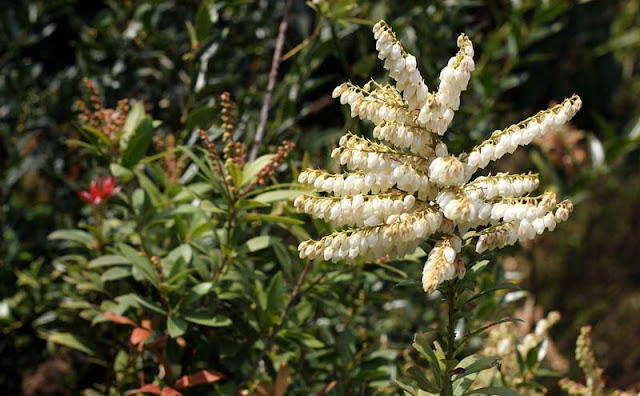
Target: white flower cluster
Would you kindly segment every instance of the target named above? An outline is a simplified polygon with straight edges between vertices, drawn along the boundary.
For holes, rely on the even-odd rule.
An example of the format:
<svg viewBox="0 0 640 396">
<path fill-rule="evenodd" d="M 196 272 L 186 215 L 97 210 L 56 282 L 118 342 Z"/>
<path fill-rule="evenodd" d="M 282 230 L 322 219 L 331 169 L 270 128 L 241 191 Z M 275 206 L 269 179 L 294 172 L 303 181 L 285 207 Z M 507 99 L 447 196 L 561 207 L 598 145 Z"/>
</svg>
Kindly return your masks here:
<svg viewBox="0 0 640 396">
<path fill-rule="evenodd" d="M 581 107 L 582 103 L 580 99 L 576 94 L 550 109 L 537 113 L 536 115 L 503 130 L 495 130 L 490 137 L 472 150 L 466 159 L 466 179 L 469 180 L 476 171 L 481 168 L 485 168 L 490 162 L 499 159 L 507 153 L 512 154 L 519 146 L 528 145 L 536 138 L 556 129 L 565 123 L 573 117 Z"/>
<path fill-rule="evenodd" d="M 404 213 L 412 210 L 416 202 L 415 195 L 393 194 L 366 195 L 358 194 L 354 196 L 345 196 L 341 198 L 331 197 L 317 197 L 305 194 L 297 197 L 294 203 L 296 209 L 308 213 L 317 218 L 323 219 L 328 222 L 332 222 L 335 226 L 346 225 L 361 227 L 362 226 L 373 226 L 393 223 L 395 218 Z"/>
<path fill-rule="evenodd" d="M 429 254 L 427 260 L 423 269 L 422 280 L 423 287 L 425 291 L 432 291 L 436 289 L 439 284 L 447 280 L 453 279 L 456 275 L 462 278 L 466 271 L 461 259 L 457 255 L 461 250 L 461 239 L 457 236 L 450 236 L 439 240 Z"/>
<path fill-rule="evenodd" d="M 528 352 L 534 348 L 539 344 L 542 343 L 542 344 L 537 357 L 539 361 L 545 358 L 548 342 L 547 343 L 549 329 L 555 325 L 560 319 L 560 313 L 556 311 L 551 311 L 546 318 L 541 319 L 536 323 L 534 332 L 526 334 L 519 345 L 517 346 L 518 350 L 522 356 L 527 356 Z"/>
<path fill-rule="evenodd" d="M 406 213 L 390 215 L 384 223 L 372 226 L 367 224 L 363 227 L 335 233 L 324 237 L 318 241 L 311 240 L 303 242 L 299 245 L 300 258 L 321 259 L 336 262 L 342 260 L 353 262 L 356 258 L 361 256 L 368 260 L 373 260 L 384 256 L 393 257 L 401 257 L 414 251 L 420 242 L 436 232 L 443 221 L 441 213 L 435 209 L 429 207 Z"/>
<path fill-rule="evenodd" d="M 306 170 L 299 175 L 299 182 L 313 188 L 325 196 L 303 195 L 296 200 L 295 208 L 338 226 L 351 227 L 316 241 L 312 240 L 301 243 L 299 249 L 302 258 L 353 262 L 358 256 L 370 260 L 383 257 L 396 258 L 413 252 L 419 243 L 433 236 L 436 245 L 429 253 L 423 272 L 423 288 L 428 292 L 435 290 L 439 284 L 456 276 L 464 277 L 465 267 L 460 257 L 461 241 L 458 236 L 471 229 L 474 233 L 467 234 L 477 238 L 476 249 L 477 253 L 531 239 L 567 219 L 572 207 L 569 201 L 558 202 L 554 193 L 531 195 L 540 185 L 536 174 L 513 175 L 502 173 L 472 179 L 474 173 L 508 153 L 570 120 L 581 107 L 580 98 L 574 95 L 560 104 L 503 130 L 494 131 L 491 136 L 468 153 L 452 156 L 440 138 L 447 130 L 459 105 L 461 92 L 465 90 L 474 67 L 472 42 L 463 34 L 458 38 L 459 51 L 442 70 L 437 92 L 430 93 L 417 67 L 416 58 L 407 53 L 385 22 L 381 21 L 373 27 L 377 50 L 395 84 L 381 85 L 372 80 L 362 87 L 347 83 L 337 86 L 332 95 L 351 107 L 351 116 L 369 120 L 375 124 L 373 135 L 380 143 L 347 133 L 341 140 L 331 156 L 348 169 L 345 173 L 331 174 L 321 170 Z"/>
</svg>

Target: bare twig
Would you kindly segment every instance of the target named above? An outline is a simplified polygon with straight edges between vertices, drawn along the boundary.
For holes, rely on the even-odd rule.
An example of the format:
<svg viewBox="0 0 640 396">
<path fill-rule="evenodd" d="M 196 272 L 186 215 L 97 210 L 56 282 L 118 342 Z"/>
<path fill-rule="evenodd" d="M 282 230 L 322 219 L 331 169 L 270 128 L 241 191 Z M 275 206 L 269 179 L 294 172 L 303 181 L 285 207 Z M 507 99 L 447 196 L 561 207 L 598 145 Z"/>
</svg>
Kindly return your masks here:
<svg viewBox="0 0 640 396">
<path fill-rule="evenodd" d="M 281 21 L 280 26 L 268 79 L 267 92 L 266 90 L 264 101 L 261 109 L 259 121 L 249 157 L 249 161 L 253 161 L 257 157 L 258 151 L 263 139 L 269 111 L 269 107 L 275 85 L 275 81 L 277 77 L 278 69 L 280 64 L 282 49 L 284 43 L 285 33 L 287 29 L 289 10 L 293 0 L 287 0 L 284 7 L 282 20 Z"/>
</svg>

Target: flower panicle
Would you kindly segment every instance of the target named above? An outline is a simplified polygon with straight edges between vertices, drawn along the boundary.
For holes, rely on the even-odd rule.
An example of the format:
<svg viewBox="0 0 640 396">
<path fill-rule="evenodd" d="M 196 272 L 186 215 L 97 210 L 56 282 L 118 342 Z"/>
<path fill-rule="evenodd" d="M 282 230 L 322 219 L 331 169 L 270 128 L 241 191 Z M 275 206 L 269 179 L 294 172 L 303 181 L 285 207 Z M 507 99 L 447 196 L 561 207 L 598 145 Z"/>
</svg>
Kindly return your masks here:
<svg viewBox="0 0 640 396">
<path fill-rule="evenodd" d="M 122 99 L 118 101 L 115 108 L 108 108 L 104 107 L 97 88 L 94 82 L 87 78 L 83 78 L 82 83 L 89 96 L 88 102 L 81 100 L 76 103 L 80 112 L 78 118 L 80 122 L 93 128 L 107 138 L 115 148 L 118 143 L 123 132 L 123 130 L 130 107 L 128 99 Z"/>
<path fill-rule="evenodd" d="M 178 183 L 180 177 L 187 164 L 187 156 L 183 153 L 176 157 L 176 143 L 174 134 L 169 133 L 163 138 L 157 134 L 152 138 L 157 151 L 160 152 L 165 152 L 163 159 L 163 164 L 169 183 L 174 184 Z"/>
<path fill-rule="evenodd" d="M 359 256 L 368 260 L 396 258 L 412 252 L 423 241 L 434 234 L 438 238 L 426 261 L 423 273 L 423 287 L 426 292 L 434 291 L 442 282 L 464 274 L 464 264 L 459 256 L 460 236 L 471 230 L 477 239 L 476 249 L 478 253 L 529 240 L 566 220 L 573 207 L 569 201 L 560 201 L 554 193 L 535 194 L 540 182 L 536 174 L 511 175 L 504 173 L 473 178 L 476 171 L 571 119 L 581 107 L 580 98 L 575 94 L 558 105 L 503 130 L 498 130 L 468 153 L 452 154 L 442 139 L 460 105 L 460 94 L 466 90 L 472 72 L 475 68 L 473 43 L 464 33 L 457 38 L 458 51 L 441 71 L 438 89 L 430 92 L 418 68 L 416 59 L 404 49 L 392 30 L 383 20 L 373 27 L 378 55 L 395 84 L 382 85 L 372 80 L 362 87 L 345 82 L 334 89 L 332 96 L 351 108 L 351 115 L 373 122 L 373 141 L 347 132 L 331 155 L 346 171 L 334 174 L 321 170 L 308 169 L 300 173 L 298 181 L 324 195 L 305 194 L 296 200 L 295 209 L 347 229 L 316 241 L 305 241 L 299 247 L 301 257 L 352 262 Z"/>
</svg>

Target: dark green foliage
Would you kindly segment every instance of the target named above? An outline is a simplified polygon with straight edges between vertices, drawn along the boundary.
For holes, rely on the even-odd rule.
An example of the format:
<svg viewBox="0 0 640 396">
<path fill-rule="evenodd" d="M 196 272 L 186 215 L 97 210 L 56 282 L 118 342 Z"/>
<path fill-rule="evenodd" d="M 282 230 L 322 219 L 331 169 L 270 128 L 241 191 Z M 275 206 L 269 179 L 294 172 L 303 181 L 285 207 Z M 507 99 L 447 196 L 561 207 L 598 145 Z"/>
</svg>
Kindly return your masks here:
<svg viewBox="0 0 640 396">
<path fill-rule="evenodd" d="M 443 370 L 485 366 L 467 339 L 459 340 L 458 359 L 438 363 L 429 343 L 443 334 L 433 334 L 426 345 L 421 335 L 414 345 L 419 352 L 408 355 L 413 335 L 447 315 L 411 282 L 419 278 L 423 257 L 414 257 L 401 263 L 361 263 L 353 266 L 315 263 L 309 267 L 296 257 L 299 240 L 328 233 L 325 223 L 296 215 L 286 202 L 299 192 L 288 184 L 260 187 L 231 203 L 225 197 L 224 182 L 198 140 L 197 128 L 206 129 L 217 142 L 224 129 L 217 123 L 222 91 L 229 91 L 235 103 L 235 139 L 251 146 L 265 92 L 269 68 L 285 1 L 0 1 L 0 385 L 6 394 L 19 394 L 22 378 L 33 379 L 38 365 L 59 356 L 54 343 L 82 352 L 69 352 L 61 358 L 71 362 L 62 383 L 73 395 L 92 387 L 102 394 L 107 383 L 113 395 L 140 386 L 137 373 L 144 370 L 147 380 L 158 376 L 157 355 L 145 351 L 143 364 L 129 343 L 132 325 L 113 323 L 99 313 L 111 312 L 134 321 L 151 320 L 153 342 L 166 337 L 163 351 L 175 378 L 207 369 L 221 371 L 226 378 L 212 385 L 200 385 L 188 394 L 231 394 L 241 385 L 275 383 L 285 361 L 292 380 L 287 395 L 315 394 L 336 380 L 331 394 L 398 394 L 391 376 L 428 389 L 441 386 Z M 576 92 L 586 105 L 575 122 L 587 135 L 588 162 L 573 173 L 554 162 L 542 150 L 518 157 L 509 165 L 516 170 L 532 160 L 545 182 L 585 205 L 576 209 L 576 225 L 568 224 L 526 254 L 548 264 L 530 284 L 550 309 L 565 308 L 564 351 L 571 353 L 578 325 L 598 320 L 618 304 L 617 290 L 598 288 L 604 273 L 623 286 L 625 301 L 603 320 L 612 350 L 607 374 L 623 386 L 632 385 L 637 368 L 636 346 L 628 335 L 637 333 L 636 272 L 628 269 L 638 254 L 631 225 L 638 217 L 638 1 L 353 2 L 345 0 L 306 5 L 294 0 L 283 52 L 292 51 L 280 66 L 261 154 L 270 153 L 286 138 L 298 143 L 297 153 L 277 171 L 277 179 L 284 183 L 294 180 L 300 167 L 325 167 L 332 146 L 344 129 L 367 132 L 371 127 L 353 119 L 328 96 L 344 80 L 362 83 L 385 74 L 375 56 L 371 24 L 384 17 L 417 59 L 430 87 L 437 86 L 437 74 L 455 48 L 455 37 L 463 30 L 475 41 L 477 70 L 452 128 L 453 149 L 467 149 L 494 130 L 501 128 Z M 470 269 L 460 288 L 459 313 L 471 330 L 510 315 L 500 296 L 512 287 L 495 261 L 481 272 Z M 97 86 L 105 107 L 115 107 L 118 99 L 131 98 L 130 125 L 113 152 L 109 142 L 78 123 L 76 100 L 88 99 L 80 80 L 91 78 Z M 124 189 L 107 204 L 102 225 L 76 196 L 98 175 L 114 174 Z M 155 147 L 151 137 L 175 134 L 174 152 L 193 166 L 180 183 L 172 180 L 162 165 L 168 150 Z M 245 188 L 271 157 L 260 157 L 255 165 L 228 169 L 236 188 Z M 456 377 L 452 393 L 474 389 L 464 375 Z M 522 370 L 536 364 L 535 356 L 520 356 Z M 581 274 L 592 286 L 567 287 Z M 581 298 L 588 289 L 589 301 L 607 301 L 585 308 Z M 510 394 L 494 389 L 475 389 L 475 394 Z M 563 241 L 545 249 L 550 237 Z M 432 372 L 413 365 L 429 362 Z M 609 206 L 611 194 L 621 198 Z"/>
</svg>

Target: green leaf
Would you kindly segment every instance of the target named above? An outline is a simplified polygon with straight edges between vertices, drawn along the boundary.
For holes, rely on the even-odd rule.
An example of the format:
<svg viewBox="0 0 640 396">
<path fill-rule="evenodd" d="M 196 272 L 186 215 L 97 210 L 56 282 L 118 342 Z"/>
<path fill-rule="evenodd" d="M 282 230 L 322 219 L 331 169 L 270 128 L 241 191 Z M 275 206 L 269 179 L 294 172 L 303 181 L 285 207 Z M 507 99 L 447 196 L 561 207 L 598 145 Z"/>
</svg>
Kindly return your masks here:
<svg viewBox="0 0 640 396">
<path fill-rule="evenodd" d="M 289 279 L 293 278 L 293 268 L 294 264 L 290 253 L 284 243 L 279 240 L 274 240 L 272 246 L 278 262 L 286 278 Z"/>
<path fill-rule="evenodd" d="M 127 168 L 131 168 L 137 164 L 146 153 L 151 142 L 154 130 L 152 118 L 145 116 L 135 129 L 122 153 L 121 165 Z"/>
<path fill-rule="evenodd" d="M 476 330 L 465 335 L 461 341 L 461 343 L 465 343 L 469 339 L 475 335 L 480 333 L 488 329 L 489 328 L 502 323 L 509 322 L 522 322 L 522 320 L 521 319 L 513 318 L 506 318 L 490 324 L 482 327 Z"/>
<path fill-rule="evenodd" d="M 421 389 L 432 393 L 436 393 L 440 391 L 440 389 L 430 381 L 428 379 L 423 373 L 421 368 L 417 366 L 412 366 L 406 371 L 418 384 Z"/>
<path fill-rule="evenodd" d="M 259 236 L 249 239 L 245 244 L 249 252 L 255 252 L 264 249 L 268 247 L 272 244 L 273 238 L 274 237 L 265 235 L 263 236 Z"/>
<path fill-rule="evenodd" d="M 527 353 L 525 358 L 527 366 L 531 369 L 535 368 L 538 363 L 539 359 L 539 355 L 541 347 L 545 340 L 541 341 L 543 342 L 538 343 L 535 347 L 530 349 Z"/>
<path fill-rule="evenodd" d="M 162 261 L 163 271 L 168 279 L 173 277 L 180 272 L 185 271 L 188 266 L 191 262 L 193 255 L 193 251 L 190 245 L 186 244 L 182 244 L 170 252 Z"/>
<path fill-rule="evenodd" d="M 228 171 L 232 178 L 235 187 L 240 188 L 242 185 L 242 172 L 236 163 L 232 162 L 228 162 L 225 164 Z"/>
<path fill-rule="evenodd" d="M 440 377 L 442 371 L 441 370 L 440 363 L 433 350 L 431 341 L 428 338 L 427 334 L 421 333 L 423 334 L 416 333 L 414 336 L 414 341 L 412 345 L 414 349 L 415 349 L 429 362 L 430 366 L 436 374 L 436 378 Z M 439 386 L 441 385 L 437 378 L 436 380 Z"/>
<path fill-rule="evenodd" d="M 81 338 L 77 336 L 70 333 L 55 333 L 48 335 L 47 340 L 51 342 L 59 344 L 85 353 L 91 356 L 98 357 L 100 354 L 96 346 L 87 340 Z"/>
<path fill-rule="evenodd" d="M 271 162 L 275 155 L 273 154 L 269 154 L 258 157 L 254 161 L 247 163 L 244 167 L 242 174 L 242 183 L 243 185 L 247 184 L 257 177 L 260 171 Z"/>
<path fill-rule="evenodd" d="M 267 204 L 253 200 L 249 199 L 244 199 L 240 201 L 236 205 L 238 209 L 245 209 L 264 208 L 269 207 L 269 204 Z"/>
<path fill-rule="evenodd" d="M 526 368 L 524 360 L 520 352 L 516 347 L 515 352 L 517 360 L 518 368 L 518 376 L 522 375 L 525 371 Z"/>
<path fill-rule="evenodd" d="M 408 394 L 412 396 L 418 396 L 418 394 L 414 388 L 407 385 L 399 381 L 393 379 L 392 383 L 397 386 L 405 392 L 405 394 Z"/>
<path fill-rule="evenodd" d="M 179 337 L 185 333 L 188 327 L 188 322 L 181 318 L 173 315 L 169 315 L 167 319 L 167 328 L 169 335 L 173 338 Z"/>
<path fill-rule="evenodd" d="M 285 200 L 292 200 L 303 194 L 309 192 L 302 190 L 278 190 L 274 191 L 269 191 L 258 195 L 254 197 L 254 200 L 265 203 L 270 203 Z"/>
<path fill-rule="evenodd" d="M 304 221 L 289 217 L 272 215 L 259 214 L 253 213 L 248 213 L 245 219 L 246 221 L 250 221 L 271 222 L 284 224 L 297 225 L 304 225 L 305 223 Z"/>
<path fill-rule="evenodd" d="M 146 193 L 148 195 L 153 206 L 158 209 L 164 206 L 165 200 L 155 184 L 140 170 L 136 170 L 134 171 L 142 188 Z"/>
<path fill-rule="evenodd" d="M 134 212 L 136 216 L 142 216 L 145 210 L 146 196 L 145 192 L 140 187 L 133 192 L 132 197 L 132 205 Z"/>
<path fill-rule="evenodd" d="M 465 395 L 480 394 L 500 396 L 518 396 L 520 395 L 516 392 L 507 388 L 499 387 L 484 387 L 467 392 Z"/>
<path fill-rule="evenodd" d="M 110 166 L 110 170 L 113 175 L 114 176 L 119 179 L 124 183 L 125 183 L 132 179 L 134 175 L 133 175 L 132 171 L 116 163 L 111 163 Z"/>
<path fill-rule="evenodd" d="M 132 275 L 131 267 L 114 267 L 110 268 L 103 273 L 101 277 L 102 282 L 112 281 L 128 277 Z"/>
<path fill-rule="evenodd" d="M 284 306 L 284 298 L 283 300 L 284 292 L 284 284 L 282 274 L 282 272 L 278 272 L 271 280 L 267 289 L 267 312 L 277 319 Z"/>
<path fill-rule="evenodd" d="M 422 286 L 422 282 L 414 279 L 408 279 L 397 283 L 394 287 L 403 287 L 408 286 L 413 287 Z"/>
<path fill-rule="evenodd" d="M 216 113 L 213 106 L 204 106 L 195 109 L 190 112 L 187 117 L 185 123 L 185 129 L 190 131 L 196 128 L 208 129 L 211 125 L 213 121 L 214 117 Z"/>
<path fill-rule="evenodd" d="M 149 310 L 163 315 L 168 314 L 161 307 L 141 296 L 137 294 L 133 293 L 122 295 L 115 298 L 118 303 L 128 306 L 139 308 L 145 308 Z"/>
<path fill-rule="evenodd" d="M 482 356 L 477 356 L 477 359 L 472 363 L 466 367 L 458 366 L 465 370 L 464 373 L 459 374 L 454 381 L 455 381 L 469 375 L 483 371 L 497 366 L 498 362 L 501 358 L 497 356 L 488 356 L 490 357 Z"/>
<path fill-rule="evenodd" d="M 195 295 L 202 296 L 208 294 L 213 287 L 213 283 L 211 282 L 206 282 L 195 285 L 191 290 Z"/>
<path fill-rule="evenodd" d="M 231 325 L 232 323 L 231 319 L 223 315 L 219 314 L 213 314 L 205 312 L 193 312 L 191 313 L 187 313 L 182 315 L 184 319 L 190 322 L 205 326 L 212 327 L 226 327 Z"/>
<path fill-rule="evenodd" d="M 477 373 L 471 373 L 464 377 L 458 378 L 454 380 L 453 391 L 453 396 L 460 396 L 464 394 L 472 385 L 478 375 Z M 465 369 L 473 364 L 484 357 L 480 355 L 471 355 L 466 357 L 459 363 L 457 367 Z"/>
<path fill-rule="evenodd" d="M 86 138 L 92 142 L 97 142 L 92 137 L 96 139 L 106 145 L 110 146 L 111 142 L 108 136 L 96 128 L 88 125 L 83 125 L 80 131 Z"/>
<path fill-rule="evenodd" d="M 89 233 L 81 230 L 71 229 L 62 229 L 53 232 L 48 235 L 48 240 L 65 240 L 78 243 L 85 246 L 89 248 L 93 248 L 96 242 L 95 238 Z"/>
<path fill-rule="evenodd" d="M 477 273 L 486 267 L 490 262 L 489 260 L 481 260 L 472 266 L 471 269 L 474 273 Z"/>
<path fill-rule="evenodd" d="M 135 131 L 138 126 L 146 116 L 144 108 L 144 104 L 140 101 L 134 101 L 127 115 L 123 129 L 123 133 L 120 140 L 120 147 L 121 151 L 126 149 L 128 143 Z"/>
<path fill-rule="evenodd" d="M 459 307 L 461 307 L 490 293 L 500 290 L 510 289 L 519 290 L 520 288 L 519 286 L 509 282 L 505 282 L 484 290 L 481 292 L 471 297 L 467 300 L 460 304 Z"/>
<path fill-rule="evenodd" d="M 92 269 L 110 266 L 119 265 L 131 265 L 131 261 L 126 257 L 118 255 L 104 255 L 92 260 L 88 263 L 87 267 Z"/>
<path fill-rule="evenodd" d="M 204 0 L 200 5 L 196 14 L 195 23 L 195 27 L 196 35 L 197 39 L 201 42 L 205 41 L 207 37 L 211 35 L 212 18 L 211 14 L 212 4 L 212 0 Z"/>
<path fill-rule="evenodd" d="M 160 280 L 159 275 L 156 270 L 147 258 L 140 255 L 139 252 L 127 245 L 121 244 L 119 247 L 120 251 L 131 261 L 133 267 L 141 273 L 145 279 L 146 279 L 153 285 L 158 288 L 160 284 Z"/>
</svg>

